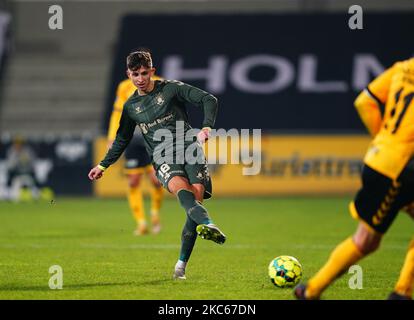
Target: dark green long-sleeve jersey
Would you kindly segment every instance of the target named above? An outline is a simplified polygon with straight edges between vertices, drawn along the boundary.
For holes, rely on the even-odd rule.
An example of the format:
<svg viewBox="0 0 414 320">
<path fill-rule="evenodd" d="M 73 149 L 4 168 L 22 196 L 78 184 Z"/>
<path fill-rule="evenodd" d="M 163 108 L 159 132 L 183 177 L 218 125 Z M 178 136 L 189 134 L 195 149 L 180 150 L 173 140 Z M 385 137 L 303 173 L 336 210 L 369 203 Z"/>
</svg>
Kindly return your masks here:
<svg viewBox="0 0 414 320">
<path fill-rule="evenodd" d="M 185 108 L 185 103 L 187 102 L 203 108 L 204 116 L 203 127 L 208 127 L 213 128 L 215 122 L 218 106 L 216 97 L 200 89 L 178 81 L 162 80 L 160 81 L 155 81 L 154 89 L 147 95 L 140 96 L 137 91 L 127 100 L 124 106 L 119 128 L 117 132 L 115 140 L 112 146 L 108 151 L 105 157 L 100 163 L 101 166 L 107 168 L 112 164 L 118 160 L 132 138 L 136 125 L 139 125 L 144 137 L 147 151 L 153 160 L 153 150 L 163 141 L 158 141 L 154 140 L 154 135 L 158 129 L 168 129 L 172 134 L 174 138 L 173 147 L 169 149 L 171 153 L 176 154 L 176 140 L 180 141 L 184 140 L 183 134 L 187 133 L 191 128 Z M 183 121 L 184 127 L 184 131 L 176 130 L 177 126 L 177 121 Z M 190 145 L 191 141 L 184 142 L 184 148 Z"/>
</svg>

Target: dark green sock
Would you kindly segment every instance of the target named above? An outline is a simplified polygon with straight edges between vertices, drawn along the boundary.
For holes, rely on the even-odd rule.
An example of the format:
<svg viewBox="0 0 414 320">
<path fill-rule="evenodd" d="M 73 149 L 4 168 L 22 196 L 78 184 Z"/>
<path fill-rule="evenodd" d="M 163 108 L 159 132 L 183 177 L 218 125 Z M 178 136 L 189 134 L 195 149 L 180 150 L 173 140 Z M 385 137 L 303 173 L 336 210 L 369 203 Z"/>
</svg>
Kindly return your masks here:
<svg viewBox="0 0 414 320">
<path fill-rule="evenodd" d="M 192 252 L 197 236 L 196 229 L 197 225 L 193 220 L 188 217 L 187 216 L 186 222 L 182 231 L 181 241 L 180 260 L 186 262 L 188 261 Z"/>
<path fill-rule="evenodd" d="M 195 200 L 195 196 L 192 192 L 188 190 L 182 189 L 177 194 L 177 196 L 181 205 L 185 210 L 187 214 L 197 225 L 202 224 L 208 224 L 212 223 L 207 211 L 202 205 Z"/>
</svg>

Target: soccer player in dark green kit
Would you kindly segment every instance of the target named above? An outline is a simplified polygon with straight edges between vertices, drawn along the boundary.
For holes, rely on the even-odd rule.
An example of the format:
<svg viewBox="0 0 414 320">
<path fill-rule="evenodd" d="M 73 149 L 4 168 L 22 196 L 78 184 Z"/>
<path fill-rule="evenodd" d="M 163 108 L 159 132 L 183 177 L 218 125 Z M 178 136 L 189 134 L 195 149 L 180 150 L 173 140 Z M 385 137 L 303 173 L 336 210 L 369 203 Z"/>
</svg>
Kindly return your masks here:
<svg viewBox="0 0 414 320">
<path fill-rule="evenodd" d="M 186 279 L 185 270 L 198 234 L 204 239 L 208 239 L 220 244 L 225 243 L 226 237 L 212 221 L 205 207 L 201 204 L 203 200 L 212 197 L 212 185 L 205 157 L 201 146 L 208 138 L 215 121 L 218 106 L 216 97 L 200 89 L 178 81 L 160 80 L 150 80 L 155 71 L 150 53 L 143 51 L 137 51 L 129 54 L 127 58 L 127 74 L 137 88 L 136 92 L 125 103 L 115 141 L 103 160 L 89 172 L 88 176 L 92 181 L 101 178 L 105 170 L 119 158 L 132 138 L 136 125 L 139 125 L 144 137 L 147 151 L 151 158 L 157 177 L 167 190 L 177 196 L 179 203 L 186 210 L 187 218 L 182 232 L 180 256 L 175 266 L 174 279 Z M 204 112 L 203 129 L 192 139 L 188 139 L 189 134 L 193 130 L 189 124 L 185 106 L 186 102 L 202 107 Z M 160 137 L 160 133 L 171 132 L 171 140 L 164 135 L 164 142 Z"/>
</svg>

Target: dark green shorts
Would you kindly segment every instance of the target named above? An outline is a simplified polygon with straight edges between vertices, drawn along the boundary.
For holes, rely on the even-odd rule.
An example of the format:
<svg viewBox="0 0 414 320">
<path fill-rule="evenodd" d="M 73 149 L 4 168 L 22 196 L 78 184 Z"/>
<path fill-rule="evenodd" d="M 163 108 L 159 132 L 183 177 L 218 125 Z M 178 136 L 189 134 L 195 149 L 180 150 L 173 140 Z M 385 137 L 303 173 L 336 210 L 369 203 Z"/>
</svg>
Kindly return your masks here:
<svg viewBox="0 0 414 320">
<path fill-rule="evenodd" d="M 190 184 L 203 184 L 205 189 L 204 194 L 204 199 L 209 199 L 212 195 L 212 183 L 210 175 L 207 164 L 166 164 L 158 165 L 155 168 L 157 177 L 164 187 L 169 191 L 168 184 L 171 179 L 176 176 L 181 176 L 187 178 Z"/>
</svg>

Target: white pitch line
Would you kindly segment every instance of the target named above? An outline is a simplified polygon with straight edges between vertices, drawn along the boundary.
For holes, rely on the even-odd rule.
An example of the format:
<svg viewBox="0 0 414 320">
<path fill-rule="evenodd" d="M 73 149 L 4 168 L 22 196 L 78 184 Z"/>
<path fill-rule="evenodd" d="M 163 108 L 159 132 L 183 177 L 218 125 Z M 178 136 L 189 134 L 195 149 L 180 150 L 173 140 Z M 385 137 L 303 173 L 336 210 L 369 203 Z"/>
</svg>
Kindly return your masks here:
<svg viewBox="0 0 414 320">
<path fill-rule="evenodd" d="M 28 244 L 13 244 L 1 243 L 0 248 L 7 249 L 27 248 L 36 249 L 61 249 L 84 248 L 107 249 L 125 250 L 123 249 L 155 249 L 172 250 L 176 250 L 180 248 L 180 244 L 136 244 L 124 245 L 108 244 L 98 243 L 94 244 L 90 244 L 68 245 L 70 246 L 51 244 L 36 244 L 32 243 Z M 219 247 L 226 249 L 257 249 L 258 246 L 251 245 L 235 244 L 225 245 Z"/>
<path fill-rule="evenodd" d="M 67 245 L 45 244 L 38 244 L 34 243 L 26 244 L 14 244 L 0 243 L 0 248 L 5 249 L 32 248 L 30 249 L 65 249 L 82 248 L 123 250 L 128 249 L 132 250 L 137 249 L 151 249 L 172 250 L 176 250 L 180 248 L 180 244 L 134 244 L 124 245 L 101 243 L 93 243 L 65 246 Z M 283 246 L 283 251 L 288 251 L 294 249 L 321 250 L 334 250 L 335 244 L 330 245 L 316 244 L 308 245 L 310 244 L 288 244 Z M 258 245 L 236 244 L 226 244 L 218 246 L 222 249 L 270 249 L 274 248 L 280 251 L 280 245 Z M 404 251 L 407 249 L 407 245 L 385 245 L 379 250 L 400 250 Z"/>
</svg>

